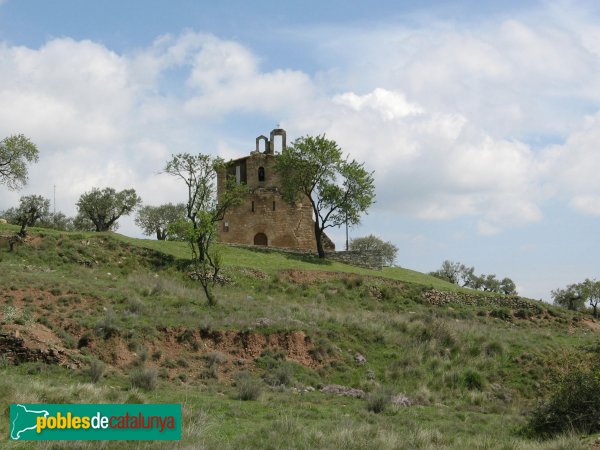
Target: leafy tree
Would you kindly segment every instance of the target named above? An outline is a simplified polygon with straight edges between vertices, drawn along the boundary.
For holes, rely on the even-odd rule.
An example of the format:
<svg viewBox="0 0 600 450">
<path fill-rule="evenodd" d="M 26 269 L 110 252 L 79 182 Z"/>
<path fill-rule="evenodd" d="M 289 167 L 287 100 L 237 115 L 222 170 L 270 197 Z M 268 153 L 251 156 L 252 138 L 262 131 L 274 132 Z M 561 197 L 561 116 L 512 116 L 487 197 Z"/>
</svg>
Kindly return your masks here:
<svg viewBox="0 0 600 450">
<path fill-rule="evenodd" d="M 91 232 L 96 231 L 96 226 L 89 217 L 80 212 L 74 217 L 73 222 L 73 229 L 77 231 Z M 118 227 L 118 223 L 114 222 L 110 229 L 111 231 L 115 231 Z"/>
<path fill-rule="evenodd" d="M 356 238 L 351 240 L 349 246 L 350 250 L 361 251 L 377 251 L 381 253 L 383 258 L 384 264 L 389 266 L 393 265 L 398 249 L 397 247 L 390 242 L 385 242 L 381 239 L 371 234 L 365 237 Z"/>
<path fill-rule="evenodd" d="M 579 284 L 572 284 L 563 289 L 557 289 L 550 292 L 553 299 L 554 304 L 575 311 L 583 309 L 585 306 L 586 299 Z"/>
<path fill-rule="evenodd" d="M 28 176 L 26 162 L 38 162 L 38 148 L 28 138 L 21 134 L 8 137 L 0 141 L 0 184 L 5 184 L 10 190 L 18 189 L 26 184 Z"/>
<path fill-rule="evenodd" d="M 153 206 L 145 206 L 139 209 L 134 222 L 142 229 L 144 234 L 149 236 L 155 234 L 158 240 L 165 240 L 168 236 L 168 228 L 169 224 L 173 223 L 182 218 L 186 217 L 186 206 L 182 203 L 175 205 L 169 203 L 157 207 Z"/>
<path fill-rule="evenodd" d="M 515 284 L 510 278 L 504 277 L 500 283 L 500 291 L 505 294 L 508 295 L 517 295 L 516 286 Z"/>
<path fill-rule="evenodd" d="M 484 291 L 489 292 L 500 292 L 500 282 L 501 281 L 497 280 L 496 275 L 492 274 L 488 275 L 483 276 L 484 280 L 482 287 Z"/>
<path fill-rule="evenodd" d="M 118 219 L 124 215 L 129 215 L 135 208 L 141 204 L 141 199 L 136 193 L 134 189 L 128 189 L 118 192 L 112 188 L 105 188 L 101 190 L 97 188 L 94 188 L 89 192 L 82 194 L 77 204 L 80 215 L 90 220 L 94 224 L 96 232 L 108 231 L 115 227 Z"/>
<path fill-rule="evenodd" d="M 586 301 L 592 309 L 594 317 L 598 317 L 598 313 L 597 309 L 600 304 L 600 281 L 587 279 L 583 281 L 583 282 L 569 285 L 564 289 L 559 289 L 552 291 L 552 295 L 555 304 L 573 310 L 578 310 L 583 309 Z"/>
<path fill-rule="evenodd" d="M 363 165 L 354 160 L 343 159 L 341 150 L 335 141 L 327 139 L 322 135 L 317 137 L 307 136 L 296 139 L 277 159 L 276 168 L 282 179 L 282 193 L 285 200 L 292 204 L 305 198 L 309 200 L 313 209 L 315 238 L 319 257 L 324 258 L 323 236 L 325 228 L 338 227 L 345 223 L 356 226 L 360 221 L 360 216 L 372 205 L 375 195 L 373 174 L 366 171 Z"/>
<path fill-rule="evenodd" d="M 476 275 L 474 267 L 468 267 L 461 263 L 445 260 L 439 270 L 428 273 L 431 275 L 457 285 L 461 285 L 468 288 L 490 292 L 503 293 L 507 295 L 516 295 L 516 285 L 511 279 L 506 277 L 499 281 L 494 274 L 484 275 Z"/>
<path fill-rule="evenodd" d="M 21 226 L 19 233 L 20 236 L 26 236 L 27 232 L 27 227 L 34 227 L 38 221 L 49 216 L 50 200 L 38 195 L 29 195 L 20 198 L 18 208 L 11 208 L 4 213 L 5 216 L 8 222 Z"/>
<path fill-rule="evenodd" d="M 465 266 L 457 262 L 453 262 L 448 260 L 444 260 L 442 264 L 441 268 L 434 272 L 430 272 L 430 276 L 431 275 L 449 282 L 455 284 L 459 284 L 462 274 L 466 268 Z"/>
<path fill-rule="evenodd" d="M 51 213 L 46 217 L 43 217 L 38 225 L 39 227 L 48 228 L 54 229 L 62 231 L 73 231 L 74 227 L 73 223 L 74 219 L 65 215 L 65 214 L 61 212 Z"/>
<path fill-rule="evenodd" d="M 194 155 L 185 153 L 174 155 L 167 163 L 163 172 L 181 179 L 187 187 L 187 201 L 185 205 L 185 211 L 188 220 L 180 220 L 171 224 L 169 228 L 169 233 L 175 233 L 185 238 L 191 247 L 194 276 L 201 284 L 210 306 L 216 304 L 216 298 L 211 290 L 218 278 L 218 274 L 221 267 L 221 261 L 219 253 L 213 249 L 211 245 L 215 239 L 217 222 L 222 220 L 227 210 L 240 204 L 247 189 L 245 185 L 236 183 L 235 178 L 231 177 L 226 180 L 226 188 L 217 202 L 216 195 L 216 183 L 217 171 L 224 169 L 224 164 L 222 159 L 200 154 Z"/>
<path fill-rule="evenodd" d="M 594 318 L 598 317 L 597 309 L 600 302 L 600 282 L 595 280 L 586 279 L 583 283 L 581 283 L 583 293 L 585 297 L 588 301 L 593 310 L 593 314 Z"/>
</svg>

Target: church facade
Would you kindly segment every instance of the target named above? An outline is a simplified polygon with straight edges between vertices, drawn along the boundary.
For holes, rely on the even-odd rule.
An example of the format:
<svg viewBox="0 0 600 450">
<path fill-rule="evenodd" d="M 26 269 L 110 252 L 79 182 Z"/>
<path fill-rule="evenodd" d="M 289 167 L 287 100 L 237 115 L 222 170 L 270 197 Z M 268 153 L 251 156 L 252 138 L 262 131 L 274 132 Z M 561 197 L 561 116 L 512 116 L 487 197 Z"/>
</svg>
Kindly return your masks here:
<svg viewBox="0 0 600 450">
<path fill-rule="evenodd" d="M 217 178 L 217 194 L 219 198 L 225 187 L 225 182 L 228 176 L 235 177 L 236 181 L 248 185 L 249 191 L 240 205 L 227 211 L 224 218 L 218 225 L 219 241 L 225 243 L 274 247 L 310 251 L 316 251 L 316 246 L 312 208 L 308 198 L 291 205 L 282 198 L 280 178 L 275 169 L 277 154 L 275 147 L 277 138 L 281 141 L 280 151 L 286 152 L 286 131 L 278 128 L 271 131 L 269 139 L 263 135 L 256 138 L 256 148 L 249 155 L 226 163 L 226 169 L 219 172 Z M 326 238 L 324 242 L 326 249 L 335 250 L 333 242 Z"/>
</svg>

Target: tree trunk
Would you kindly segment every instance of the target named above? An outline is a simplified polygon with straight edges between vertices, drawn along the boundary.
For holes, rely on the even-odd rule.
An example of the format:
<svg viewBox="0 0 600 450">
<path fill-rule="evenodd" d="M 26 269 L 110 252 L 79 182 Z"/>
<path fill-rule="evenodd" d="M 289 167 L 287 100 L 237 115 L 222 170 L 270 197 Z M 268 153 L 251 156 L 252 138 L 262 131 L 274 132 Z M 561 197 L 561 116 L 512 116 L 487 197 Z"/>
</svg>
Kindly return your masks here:
<svg viewBox="0 0 600 450">
<path fill-rule="evenodd" d="M 200 235 L 199 234 L 197 242 L 198 246 L 198 258 L 199 262 L 204 262 L 205 259 L 204 236 Z"/>
<path fill-rule="evenodd" d="M 317 251 L 319 256 L 319 258 L 325 258 L 325 253 L 322 242 L 322 237 L 323 231 L 320 227 L 317 220 L 315 220 L 315 229 L 314 227 L 317 247 Z"/>
</svg>

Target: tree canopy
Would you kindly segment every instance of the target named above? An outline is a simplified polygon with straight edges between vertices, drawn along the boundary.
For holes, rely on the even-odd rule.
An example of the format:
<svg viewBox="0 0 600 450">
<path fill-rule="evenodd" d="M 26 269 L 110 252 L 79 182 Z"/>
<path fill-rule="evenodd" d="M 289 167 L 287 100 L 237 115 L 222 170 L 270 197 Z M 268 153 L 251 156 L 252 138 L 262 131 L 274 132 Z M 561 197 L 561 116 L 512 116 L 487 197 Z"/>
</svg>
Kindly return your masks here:
<svg viewBox="0 0 600 450">
<path fill-rule="evenodd" d="M 352 239 L 349 244 L 349 249 L 356 251 L 377 251 L 381 253 L 383 259 L 384 265 L 390 266 L 393 265 L 398 249 L 397 247 L 390 242 L 386 242 L 372 234 L 367 236 Z"/>
<path fill-rule="evenodd" d="M 307 136 L 296 139 L 282 154 L 277 157 L 276 168 L 281 177 L 283 199 L 292 204 L 308 199 L 313 209 L 315 238 L 319 257 L 324 257 L 323 236 L 324 230 L 330 227 L 338 227 L 345 223 L 352 225 L 360 224 L 360 218 L 374 202 L 375 192 L 373 173 L 365 170 L 364 165 L 354 160 L 344 159 L 341 150 L 335 141 L 327 139 L 324 134 L 316 137 Z"/>
<path fill-rule="evenodd" d="M 515 283 L 510 278 L 506 277 L 501 280 L 497 279 L 495 274 L 482 275 L 476 275 L 474 267 L 468 267 L 461 263 L 445 260 L 437 271 L 431 272 L 429 274 L 454 284 L 473 289 L 506 294 L 507 295 L 517 295 Z"/>
<path fill-rule="evenodd" d="M 94 188 L 89 192 L 83 193 L 77 203 L 80 219 L 76 218 L 76 222 L 84 222 L 86 218 L 93 223 L 96 231 L 100 232 L 114 229 L 119 218 L 124 215 L 128 215 L 137 207 L 141 204 L 141 199 L 136 193 L 134 189 L 128 189 L 118 192 L 113 188 L 108 187 L 103 189 Z"/>
<path fill-rule="evenodd" d="M 19 206 L 16 208 L 10 208 L 2 213 L 4 217 L 9 223 L 22 226 L 19 235 L 24 236 L 27 234 L 27 227 L 34 227 L 39 221 L 46 220 L 51 216 L 49 212 L 50 200 L 38 195 L 30 195 L 28 196 L 22 196 L 19 201 Z"/>
<path fill-rule="evenodd" d="M 184 153 L 171 156 L 165 167 L 164 172 L 183 181 L 187 189 L 187 200 L 184 207 L 187 220 L 180 220 L 173 223 L 169 226 L 169 231 L 184 237 L 190 245 L 195 278 L 200 281 L 210 305 L 214 305 L 216 300 L 211 287 L 216 281 L 221 266 L 219 254 L 211 246 L 215 238 L 217 222 L 223 220 L 225 213 L 228 209 L 241 203 L 243 196 L 247 191 L 247 186 L 237 183 L 231 178 L 227 179 L 225 189 L 217 202 L 216 182 L 217 172 L 225 167 L 222 159 L 202 154 L 194 155 Z"/>
<path fill-rule="evenodd" d="M 593 314 L 594 317 L 598 317 L 598 307 L 600 304 L 600 281 L 588 279 L 586 279 L 582 282 L 569 285 L 564 289 L 559 289 L 552 291 L 552 296 L 555 304 L 573 310 L 580 310 L 584 308 L 586 303 L 592 308 Z"/>
<path fill-rule="evenodd" d="M 38 162 L 38 148 L 28 138 L 21 134 L 17 134 L 6 138 L 0 141 L 0 184 L 4 184 L 11 190 L 19 189 L 27 183 L 28 177 L 28 172 L 26 163 Z"/>
<path fill-rule="evenodd" d="M 144 235 L 156 235 L 158 240 L 166 240 L 169 236 L 168 230 L 169 224 L 186 217 L 186 208 L 185 204 L 181 203 L 175 205 L 170 203 L 159 206 L 145 206 L 139 209 L 134 222 L 143 230 Z"/>
</svg>

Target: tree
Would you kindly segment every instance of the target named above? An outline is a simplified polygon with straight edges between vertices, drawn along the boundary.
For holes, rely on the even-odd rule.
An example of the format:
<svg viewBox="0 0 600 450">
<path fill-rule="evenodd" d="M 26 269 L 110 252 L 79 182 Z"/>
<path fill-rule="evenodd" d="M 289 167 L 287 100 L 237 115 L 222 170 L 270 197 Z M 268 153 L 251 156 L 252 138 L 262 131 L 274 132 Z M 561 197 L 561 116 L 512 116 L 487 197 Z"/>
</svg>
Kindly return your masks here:
<svg viewBox="0 0 600 450">
<path fill-rule="evenodd" d="M 43 217 L 38 225 L 40 227 L 53 229 L 63 231 L 71 231 L 75 228 L 73 224 L 74 220 L 72 217 L 67 217 L 64 213 L 60 212 L 50 213 L 47 217 Z"/>
<path fill-rule="evenodd" d="M 516 286 L 515 284 L 510 278 L 504 277 L 500 283 L 500 291 L 505 294 L 508 295 L 517 295 Z"/>
<path fill-rule="evenodd" d="M 182 218 L 186 217 L 186 206 L 182 203 L 175 205 L 169 203 L 157 207 L 151 206 L 145 206 L 139 209 L 134 222 L 142 229 L 144 234 L 149 236 L 155 234 L 158 240 L 165 240 L 168 236 L 168 228 L 169 224 L 173 223 Z"/>
<path fill-rule="evenodd" d="M 385 242 L 381 239 L 371 234 L 365 237 L 356 238 L 351 240 L 349 246 L 350 250 L 359 251 L 376 251 L 381 253 L 383 259 L 384 265 L 390 266 L 393 265 L 398 249 L 397 247 L 390 242 Z"/>
<path fill-rule="evenodd" d="M 586 301 L 593 310 L 593 315 L 596 319 L 598 317 L 598 313 L 597 309 L 600 304 L 600 282 L 596 280 L 585 279 L 583 282 L 569 285 L 564 289 L 558 289 L 552 292 L 551 294 L 554 300 L 554 304 L 573 310 L 579 310 L 583 309 Z"/>
<path fill-rule="evenodd" d="M 461 263 L 445 260 L 439 270 L 430 273 L 428 274 L 457 285 L 477 290 L 482 290 L 488 292 L 503 293 L 507 295 L 516 295 L 517 293 L 515 284 L 511 279 L 506 277 L 501 280 L 497 279 L 495 274 L 484 275 L 486 274 L 476 275 L 474 267 L 468 267 Z"/>
<path fill-rule="evenodd" d="M 554 304 L 575 311 L 583 309 L 585 305 L 586 299 L 579 284 L 572 284 L 563 289 L 557 289 L 550 292 L 553 299 Z"/>
<path fill-rule="evenodd" d="M 187 201 L 185 205 L 185 211 L 188 220 L 180 220 L 173 223 L 169 226 L 170 232 L 183 236 L 190 245 L 194 270 L 194 276 L 201 284 L 210 306 L 216 304 L 216 298 L 212 290 L 218 278 L 218 273 L 221 267 L 220 254 L 211 247 L 216 235 L 216 222 L 223 220 L 226 211 L 230 208 L 240 204 L 247 189 L 245 185 L 236 183 L 235 178 L 231 177 L 226 180 L 226 187 L 217 203 L 216 192 L 216 182 L 217 172 L 225 167 L 222 159 L 200 154 L 194 155 L 184 153 L 171 156 L 165 167 L 164 172 L 181 179 L 187 187 Z"/>
<path fill-rule="evenodd" d="M 79 214 L 92 221 L 95 227 L 95 231 L 99 232 L 108 231 L 115 227 L 118 219 L 124 215 L 129 215 L 135 208 L 141 204 L 141 199 L 136 193 L 134 189 L 128 189 L 118 192 L 112 188 L 105 188 L 101 190 L 97 188 L 93 188 L 90 192 L 83 193 L 77 203 Z"/>
<path fill-rule="evenodd" d="M 38 162 L 38 148 L 28 138 L 21 134 L 8 137 L 0 141 L 0 184 L 4 184 L 11 190 L 19 189 L 27 183 L 28 174 L 26 162 Z"/>
<path fill-rule="evenodd" d="M 27 235 L 27 227 L 33 227 L 40 219 L 48 217 L 49 215 L 50 200 L 38 195 L 22 196 L 19 201 L 19 205 L 17 209 L 12 208 L 6 211 L 5 214 L 9 222 L 21 226 L 21 228 L 18 234 L 23 237 Z"/>
<path fill-rule="evenodd" d="M 582 284 L 581 282 L 581 288 L 583 292 L 583 295 L 588 301 L 593 310 L 593 317 L 596 318 L 598 317 L 597 310 L 598 306 L 600 303 L 600 282 L 595 280 L 586 279 Z"/>
<path fill-rule="evenodd" d="M 434 272 L 430 272 L 430 276 L 431 275 L 449 282 L 453 284 L 458 284 L 461 278 L 461 274 L 465 271 L 465 266 L 457 262 L 453 262 L 448 260 L 444 260 L 442 264 L 441 268 Z"/>
<path fill-rule="evenodd" d="M 366 171 L 363 165 L 354 160 L 343 159 L 341 150 L 335 141 L 327 139 L 323 135 L 315 137 L 307 136 L 296 139 L 282 154 L 277 157 L 276 168 L 281 178 L 283 199 L 292 204 L 308 197 L 312 207 L 314 218 L 314 231 L 319 258 L 324 258 L 323 236 L 324 230 L 330 227 L 338 227 L 345 223 L 355 225 L 360 224 L 360 216 L 372 205 L 375 195 L 373 174 Z"/>
</svg>

